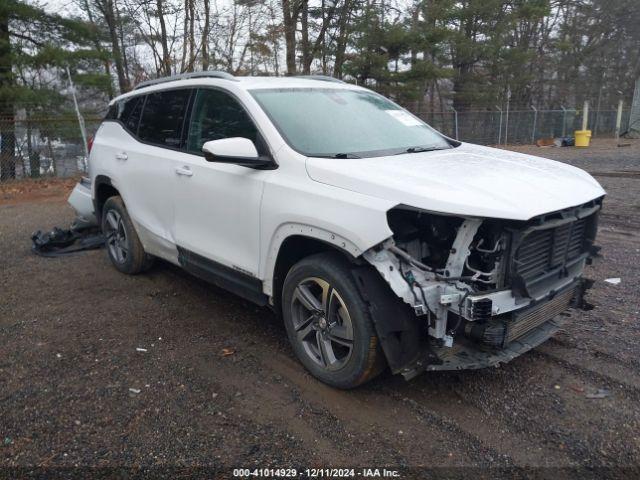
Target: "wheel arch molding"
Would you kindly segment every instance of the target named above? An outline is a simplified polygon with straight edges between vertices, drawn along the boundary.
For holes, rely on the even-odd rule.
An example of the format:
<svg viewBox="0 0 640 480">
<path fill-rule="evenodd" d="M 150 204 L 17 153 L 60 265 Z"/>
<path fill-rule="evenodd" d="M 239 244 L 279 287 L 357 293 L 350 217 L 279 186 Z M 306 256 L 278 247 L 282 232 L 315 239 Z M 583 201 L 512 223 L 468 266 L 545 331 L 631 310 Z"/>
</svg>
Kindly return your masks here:
<svg viewBox="0 0 640 480">
<path fill-rule="evenodd" d="M 363 253 L 353 242 L 337 234 L 321 228 L 297 223 L 288 223 L 280 227 L 273 236 L 267 255 L 265 265 L 264 283 L 263 288 L 265 293 L 271 297 L 271 301 L 276 307 L 279 302 L 279 297 L 284 279 L 290 268 L 301 259 L 313 254 L 325 251 L 338 251 L 351 261 L 355 261 Z"/>
</svg>

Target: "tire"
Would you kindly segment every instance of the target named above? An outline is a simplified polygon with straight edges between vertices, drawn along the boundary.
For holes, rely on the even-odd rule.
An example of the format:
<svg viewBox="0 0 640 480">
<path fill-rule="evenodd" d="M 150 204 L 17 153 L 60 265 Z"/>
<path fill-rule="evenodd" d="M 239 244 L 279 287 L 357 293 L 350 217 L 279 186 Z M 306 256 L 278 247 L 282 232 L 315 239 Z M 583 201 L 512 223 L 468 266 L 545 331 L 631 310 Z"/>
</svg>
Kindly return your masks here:
<svg viewBox="0 0 640 480">
<path fill-rule="evenodd" d="M 152 266 L 154 258 L 146 253 L 141 243 L 125 206 L 120 196 L 112 196 L 105 202 L 102 213 L 102 231 L 106 238 L 107 254 L 114 267 L 122 273 L 133 275 L 146 271 Z"/>
<path fill-rule="evenodd" d="M 328 252 L 307 257 L 293 266 L 285 279 L 282 296 L 282 313 L 288 336 L 296 356 L 310 373 L 323 382 L 337 388 L 346 389 L 357 387 L 377 376 L 385 367 L 384 359 L 368 308 L 355 283 L 348 260 L 338 253 Z"/>
</svg>

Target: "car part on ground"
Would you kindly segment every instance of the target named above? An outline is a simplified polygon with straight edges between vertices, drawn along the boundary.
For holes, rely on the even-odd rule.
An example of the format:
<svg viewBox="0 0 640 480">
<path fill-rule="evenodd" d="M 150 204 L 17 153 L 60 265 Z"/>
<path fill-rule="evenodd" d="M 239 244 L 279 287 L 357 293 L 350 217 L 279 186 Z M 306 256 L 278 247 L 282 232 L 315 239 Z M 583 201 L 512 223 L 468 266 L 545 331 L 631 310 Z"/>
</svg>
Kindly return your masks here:
<svg viewBox="0 0 640 480">
<path fill-rule="evenodd" d="M 46 232 L 38 231 L 32 234 L 31 238 L 32 242 L 32 251 L 36 254 L 45 257 L 54 257 L 63 256 L 83 251 L 102 248 L 105 244 L 105 237 L 97 227 L 93 226 L 88 227 L 74 222 L 69 229 L 62 229 L 55 227 L 50 231 Z"/>
</svg>

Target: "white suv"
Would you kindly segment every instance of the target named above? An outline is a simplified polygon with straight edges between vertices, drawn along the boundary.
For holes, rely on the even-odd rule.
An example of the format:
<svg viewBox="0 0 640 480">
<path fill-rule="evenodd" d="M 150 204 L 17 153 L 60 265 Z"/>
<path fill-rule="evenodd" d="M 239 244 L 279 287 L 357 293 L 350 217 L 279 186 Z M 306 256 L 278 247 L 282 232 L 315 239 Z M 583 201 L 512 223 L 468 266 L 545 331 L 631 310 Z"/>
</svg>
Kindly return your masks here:
<svg viewBox="0 0 640 480">
<path fill-rule="evenodd" d="M 296 356 L 314 376 L 333 386 L 350 389 L 372 378 L 386 366 L 409 379 L 422 371 L 479 368 L 507 361 L 548 339 L 561 326 L 559 314 L 582 299 L 586 282 L 580 276 L 593 251 L 598 217 L 605 191 L 587 172 L 558 162 L 460 142 L 445 137 L 391 101 L 367 89 L 325 77 L 237 78 L 221 72 L 203 72 L 147 82 L 111 102 L 109 112 L 96 134 L 90 154 L 90 182 L 79 183 L 69 200 L 83 218 L 99 221 L 107 238 L 108 254 L 114 266 L 123 273 L 136 274 L 147 269 L 156 256 L 252 301 L 281 313 Z"/>
</svg>

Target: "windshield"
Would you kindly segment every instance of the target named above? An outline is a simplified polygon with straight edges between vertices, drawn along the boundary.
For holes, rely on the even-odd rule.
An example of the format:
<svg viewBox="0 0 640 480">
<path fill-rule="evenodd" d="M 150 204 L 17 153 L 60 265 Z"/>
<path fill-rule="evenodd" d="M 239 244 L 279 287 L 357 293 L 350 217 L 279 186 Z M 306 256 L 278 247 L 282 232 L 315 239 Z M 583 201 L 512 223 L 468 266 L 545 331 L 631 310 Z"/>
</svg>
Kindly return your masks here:
<svg viewBox="0 0 640 480">
<path fill-rule="evenodd" d="M 349 158 L 370 157 L 451 148 L 447 141 L 423 122 L 384 97 L 373 92 L 344 89 L 291 88 L 256 90 L 250 92 L 269 116 L 291 147 L 307 156 L 339 158 Z"/>
</svg>

